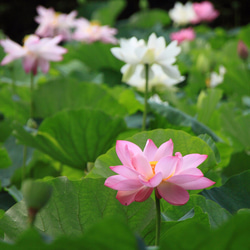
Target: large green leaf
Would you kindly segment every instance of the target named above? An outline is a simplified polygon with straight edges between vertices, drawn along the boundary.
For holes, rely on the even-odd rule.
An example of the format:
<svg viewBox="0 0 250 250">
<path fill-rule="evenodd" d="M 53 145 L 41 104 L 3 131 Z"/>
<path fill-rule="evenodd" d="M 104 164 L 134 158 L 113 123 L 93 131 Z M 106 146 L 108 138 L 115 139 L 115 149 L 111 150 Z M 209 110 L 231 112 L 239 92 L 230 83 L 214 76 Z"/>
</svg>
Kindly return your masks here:
<svg viewBox="0 0 250 250">
<path fill-rule="evenodd" d="M 243 151 L 233 154 L 232 155 L 230 161 L 226 168 L 223 169 L 223 177 L 227 177 L 227 178 L 237 174 L 239 174 L 244 171 L 249 170 L 250 155 L 246 153 L 248 152 Z"/>
<path fill-rule="evenodd" d="M 241 249 L 248 250 L 250 243 L 249 233 L 250 227 L 250 214 L 240 214 L 233 217 L 227 222 L 222 226 L 216 230 L 211 231 L 208 227 L 196 221 L 192 220 L 188 220 L 178 224 L 171 228 L 164 237 L 166 238 L 161 241 L 160 248 L 161 250 L 170 249 L 199 249 L 203 250 L 218 249 L 222 250 L 233 249 Z"/>
<path fill-rule="evenodd" d="M 116 46 L 112 44 L 106 44 L 99 42 L 95 42 L 91 44 L 77 43 L 68 44 L 66 47 L 68 49 L 68 53 L 64 55 L 64 60 L 65 62 L 69 61 L 73 59 L 77 59 L 81 61 L 89 67 L 94 70 L 99 70 L 103 68 L 109 68 L 118 71 L 120 71 L 120 69 L 124 63 L 117 59 L 113 56 L 110 50 L 113 46 L 114 48 Z"/>
<path fill-rule="evenodd" d="M 245 115 L 237 114 L 234 109 L 235 108 L 233 104 L 229 102 L 229 104 L 222 105 L 220 109 L 221 115 L 221 128 L 224 133 L 230 138 L 236 151 L 241 151 L 245 149 L 250 149 L 250 132 L 249 128 L 250 120 L 250 113 L 249 113 Z"/>
<path fill-rule="evenodd" d="M 0 112 L 6 117 L 14 119 L 19 121 L 23 123 L 26 123 L 28 118 L 29 118 L 29 104 L 30 96 L 29 89 L 26 87 L 16 86 L 15 91 L 11 90 L 11 89 L 8 85 L 0 84 Z"/>
<path fill-rule="evenodd" d="M 113 26 L 117 17 L 124 7 L 126 5 L 124 0 L 118 0 L 120 1 L 114 0 L 110 0 L 106 2 L 104 6 L 93 12 L 92 17 L 93 20 L 97 20 L 102 23 L 100 24 L 102 25 L 108 25 Z"/>
<path fill-rule="evenodd" d="M 195 221 L 199 223 L 209 227 L 213 229 L 218 228 L 222 225 L 228 220 L 230 219 L 231 215 L 228 211 L 222 208 L 216 203 L 210 200 L 205 199 L 202 195 L 191 195 L 189 201 L 185 205 L 181 206 L 174 206 L 168 203 L 161 199 L 161 206 L 163 211 L 162 214 L 161 237 L 161 240 L 164 240 L 169 229 L 176 225 L 180 223 L 187 223 L 184 221 Z M 152 220 L 152 223 L 144 230 L 148 232 L 146 236 L 145 241 L 149 244 L 153 244 L 155 235 L 155 225 Z"/>
<path fill-rule="evenodd" d="M 118 200 L 115 199 L 116 191 L 104 186 L 104 179 L 93 179 L 89 178 L 78 181 L 70 181 L 65 177 L 61 177 L 47 181 L 53 188 L 52 196 L 48 204 L 39 213 L 35 225 L 38 229 L 54 237 L 58 237 L 62 235 L 75 236 L 82 234 L 93 225 L 99 222 L 104 218 L 108 218 L 112 217 L 125 219 L 132 230 L 140 234 L 155 216 L 155 209 L 153 200 L 151 199 L 141 203 L 134 203 L 128 206 L 121 205 Z M 0 221 L 0 227 L 9 239 L 16 239 L 21 233 L 27 229 L 27 208 L 23 201 L 21 201 L 8 210 Z"/>
<path fill-rule="evenodd" d="M 181 221 L 194 216 L 194 207 L 199 206 L 205 214 L 206 212 L 207 214 L 209 219 L 209 223 L 211 227 L 212 228 L 216 228 L 220 226 L 231 217 L 231 214 L 216 203 L 210 200 L 206 199 L 201 195 L 198 195 L 194 194 L 192 195 L 191 195 L 189 200 L 186 204 L 182 206 L 178 206 L 174 207 L 168 203 L 164 203 L 164 210 L 163 214 L 165 219 L 165 221 Z"/>
<path fill-rule="evenodd" d="M 89 107 L 102 110 L 111 115 L 126 115 L 126 110 L 116 99 L 111 96 L 105 88 L 99 85 L 92 83 L 80 82 L 74 79 L 65 78 L 67 79 L 60 78 L 46 83 L 46 84 L 39 86 L 38 88 L 34 93 L 34 99 L 35 113 L 37 117 L 46 117 L 54 114 L 59 111 L 66 109 L 78 109 L 82 108 Z"/>
<path fill-rule="evenodd" d="M 132 249 L 130 250 L 137 249 L 137 245 L 136 238 L 126 223 L 122 220 L 118 218 L 106 218 L 101 221 L 93 225 L 89 228 L 84 235 L 71 237 L 67 236 L 63 236 L 53 241 L 52 241 L 50 236 L 45 235 L 32 228 L 25 231 L 17 240 L 15 244 L 1 243 L 0 241 L 0 248 L 7 250 L 25 250 L 29 249 L 50 250 L 60 249 L 61 250 L 67 250 L 70 248 L 75 250 L 79 250 L 86 249 L 91 250 L 104 249 L 115 250 L 119 249 L 123 250 Z"/>
<path fill-rule="evenodd" d="M 222 96 L 222 91 L 219 89 L 210 89 L 205 92 L 206 91 L 203 91 L 199 94 L 197 104 L 198 112 L 197 120 L 206 125 L 209 125 L 209 121 L 212 115 L 215 110 L 218 103 Z"/>
<path fill-rule="evenodd" d="M 33 153 L 33 149 L 29 148 L 29 147 L 25 149 L 26 148 L 22 145 L 18 145 L 17 146 L 15 137 L 11 136 L 5 141 L 4 145 L 7 151 L 12 164 L 7 168 L 1 169 L 0 170 L 0 179 L 2 187 L 6 187 L 10 185 L 11 183 L 11 179 L 16 170 L 20 169 L 23 165 L 24 161 L 24 150 L 26 150 L 27 154 L 26 160 L 26 164 L 30 161 Z"/>
<path fill-rule="evenodd" d="M 159 23 L 165 26 L 166 25 L 170 23 L 171 21 L 169 17 L 167 12 L 163 10 L 159 9 L 154 9 L 152 10 L 143 10 L 132 15 L 128 20 L 128 25 L 133 27 L 142 28 L 150 28 Z"/>
<path fill-rule="evenodd" d="M 181 220 L 172 220 L 166 221 L 164 220 L 165 216 L 161 217 L 163 218 L 161 225 L 161 230 L 160 241 L 161 241 L 167 238 L 167 234 L 170 229 L 175 226 L 179 224 L 184 224 L 184 225 L 188 222 L 195 222 L 203 225 L 208 227 L 209 226 L 209 222 L 208 215 L 202 211 L 202 210 L 199 206 L 195 206 L 192 210 L 192 213 L 187 213 L 187 215 L 182 218 L 179 219 Z M 147 245 L 154 245 L 155 239 L 155 223 L 152 222 L 144 231 L 148 231 L 145 238 L 144 239 Z M 175 205 L 173 209 L 177 208 Z"/>
<path fill-rule="evenodd" d="M 174 152 L 181 152 L 183 156 L 187 154 L 196 153 L 203 154 L 207 154 L 208 156 L 207 160 L 200 166 L 201 170 L 205 172 L 210 168 L 215 167 L 216 163 L 215 156 L 212 150 L 204 141 L 199 138 L 190 135 L 185 132 L 177 130 L 165 129 L 167 130 L 160 129 L 156 129 L 156 130 L 144 132 L 139 133 L 127 139 L 127 140 L 132 142 L 136 144 L 143 149 L 146 143 L 147 139 L 152 139 L 158 148 L 162 143 L 163 143 L 172 138 L 174 145 Z M 96 160 L 95 165 L 91 172 L 88 176 L 103 177 L 107 177 L 113 175 L 114 173 L 109 167 L 111 166 L 120 165 L 120 161 L 117 156 L 115 150 L 115 146 L 106 153 L 106 154 L 101 156 Z"/>
<path fill-rule="evenodd" d="M 230 177 L 228 180 L 223 186 L 210 189 L 211 190 L 203 190 L 202 193 L 205 197 L 212 200 L 216 202 L 231 213 L 236 213 L 239 209 L 246 208 L 250 208 L 250 199 L 246 198 L 250 196 L 250 184 L 249 180 L 250 176 L 250 170 L 248 170 L 238 175 Z"/>
<path fill-rule="evenodd" d="M 245 42 L 243 43 L 246 43 L 249 48 L 250 46 L 250 39 L 249 34 L 250 30 L 250 26 L 249 24 L 243 27 L 241 27 L 239 34 L 239 38 Z"/>
<path fill-rule="evenodd" d="M 222 141 L 210 128 L 198 121 L 194 118 L 173 107 L 160 104 L 156 103 L 150 103 L 151 109 L 165 118 L 172 124 L 180 126 L 187 126 L 192 128 L 193 132 L 197 135 L 201 134 L 205 134 L 205 133 L 212 137 L 214 141 Z"/>
<path fill-rule="evenodd" d="M 64 164 L 77 168 L 84 169 L 87 162 L 94 162 L 97 157 L 107 151 L 111 147 L 119 133 L 126 130 L 126 125 L 123 119 L 118 117 L 112 117 L 99 110 L 83 109 L 77 110 L 61 111 L 55 115 L 44 120 L 39 129 L 35 135 L 26 131 L 24 128 L 17 124 L 16 123 L 14 134 L 19 140 L 21 143 L 38 149 Z"/>
<path fill-rule="evenodd" d="M 9 157 L 6 149 L 4 148 L 0 148 L 0 169 L 6 168 L 11 165 L 11 161 Z"/>
</svg>

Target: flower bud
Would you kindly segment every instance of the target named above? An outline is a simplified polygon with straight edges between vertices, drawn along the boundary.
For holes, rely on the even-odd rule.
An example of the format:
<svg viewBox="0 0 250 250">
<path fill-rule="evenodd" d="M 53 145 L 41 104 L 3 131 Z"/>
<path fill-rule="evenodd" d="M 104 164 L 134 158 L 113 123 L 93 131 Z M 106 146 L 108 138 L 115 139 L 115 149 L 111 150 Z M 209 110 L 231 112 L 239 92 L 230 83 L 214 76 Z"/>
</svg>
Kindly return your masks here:
<svg viewBox="0 0 250 250">
<path fill-rule="evenodd" d="M 35 181 L 30 179 L 25 181 L 24 182 L 22 186 L 22 191 L 24 199 L 28 208 L 34 208 L 40 210 L 48 201 L 51 195 L 52 191 L 52 187 L 46 183 L 45 182 L 37 181 Z"/>
<path fill-rule="evenodd" d="M 196 64 L 197 69 L 203 72 L 204 73 L 208 71 L 209 71 L 210 67 L 210 63 L 209 60 L 206 55 L 202 54 L 200 54 L 197 59 Z"/>
<path fill-rule="evenodd" d="M 238 42 L 237 50 L 238 54 L 241 59 L 246 60 L 248 57 L 248 49 L 245 43 L 241 40 Z"/>
<path fill-rule="evenodd" d="M 39 181 L 35 181 L 30 179 L 25 181 L 24 180 L 22 187 L 22 191 L 25 202 L 28 209 L 28 213 L 29 219 L 31 224 L 33 224 L 36 217 L 37 212 L 47 203 L 50 198 L 52 191 L 52 187 L 46 183 Z"/>
</svg>

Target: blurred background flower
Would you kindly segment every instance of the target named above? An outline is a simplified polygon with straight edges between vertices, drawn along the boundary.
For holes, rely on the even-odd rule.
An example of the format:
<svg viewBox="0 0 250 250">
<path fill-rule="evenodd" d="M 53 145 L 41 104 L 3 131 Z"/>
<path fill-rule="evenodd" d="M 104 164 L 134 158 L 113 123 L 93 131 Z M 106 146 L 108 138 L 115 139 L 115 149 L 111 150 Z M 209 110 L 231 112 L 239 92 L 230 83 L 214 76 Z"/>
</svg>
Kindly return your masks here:
<svg viewBox="0 0 250 250">
<path fill-rule="evenodd" d="M 62 54 L 66 54 L 67 50 L 57 44 L 62 40 L 61 36 L 57 36 L 53 38 L 40 38 L 35 35 L 31 35 L 24 38 L 24 45 L 22 46 L 9 39 L 1 40 L 0 43 L 4 50 L 8 54 L 2 59 L 1 65 L 7 64 L 17 59 L 22 58 L 23 67 L 26 73 L 32 72 L 35 76 L 39 67 L 43 73 L 47 73 L 49 69 L 49 61 L 62 61 Z"/>
<path fill-rule="evenodd" d="M 58 35 L 62 35 L 62 40 L 71 40 L 72 32 L 72 30 L 75 26 L 75 18 L 77 15 L 77 11 L 72 11 L 68 14 L 61 13 L 57 12 L 55 12 L 53 8 L 49 8 L 47 9 L 42 6 L 38 6 L 37 8 L 38 16 L 35 17 L 35 20 L 39 25 L 36 30 L 36 34 L 42 37 L 53 37 Z"/>
<path fill-rule="evenodd" d="M 95 21 L 90 22 L 85 18 L 80 18 L 76 21 L 75 25 L 76 29 L 73 35 L 73 39 L 83 42 L 90 43 L 97 41 L 101 41 L 104 43 L 108 43 L 117 44 L 117 39 L 113 36 L 117 33 L 117 29 L 109 27 L 108 25 L 101 26 L 99 22 Z"/>
<path fill-rule="evenodd" d="M 181 43 L 184 41 L 191 41 L 195 39 L 195 33 L 193 29 L 194 28 L 188 27 L 190 28 L 183 29 L 179 31 L 171 33 L 170 36 L 171 40 L 174 41 L 172 40 L 177 40 L 179 45 Z"/>
</svg>

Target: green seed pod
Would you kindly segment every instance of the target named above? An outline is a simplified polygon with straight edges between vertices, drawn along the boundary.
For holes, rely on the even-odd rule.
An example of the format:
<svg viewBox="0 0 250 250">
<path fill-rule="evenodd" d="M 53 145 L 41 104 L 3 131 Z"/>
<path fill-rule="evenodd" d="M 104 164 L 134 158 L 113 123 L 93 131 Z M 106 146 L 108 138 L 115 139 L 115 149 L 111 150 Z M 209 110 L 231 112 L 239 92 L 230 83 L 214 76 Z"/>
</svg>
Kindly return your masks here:
<svg viewBox="0 0 250 250">
<path fill-rule="evenodd" d="M 45 182 L 30 180 L 25 180 L 23 183 L 22 187 L 22 191 L 24 199 L 28 208 L 30 209 L 31 208 L 36 210 L 39 211 L 48 201 L 49 200 L 52 193 L 52 187 L 46 183 Z"/>
</svg>

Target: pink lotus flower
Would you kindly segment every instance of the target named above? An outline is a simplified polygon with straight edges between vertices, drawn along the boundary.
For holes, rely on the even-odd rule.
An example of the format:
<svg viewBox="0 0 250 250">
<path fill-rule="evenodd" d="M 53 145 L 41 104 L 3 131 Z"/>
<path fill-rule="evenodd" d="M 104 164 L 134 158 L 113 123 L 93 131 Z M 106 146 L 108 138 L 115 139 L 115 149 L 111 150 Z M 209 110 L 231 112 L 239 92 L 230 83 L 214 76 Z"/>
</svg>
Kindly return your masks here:
<svg viewBox="0 0 250 250">
<path fill-rule="evenodd" d="M 193 8 L 196 14 L 196 17 L 191 21 L 194 25 L 195 24 L 202 22 L 202 21 L 206 22 L 210 22 L 212 21 L 219 16 L 219 11 L 215 10 L 213 5 L 212 3 L 208 1 L 203 1 L 205 2 L 197 3 L 193 3 Z"/>
<path fill-rule="evenodd" d="M 37 72 L 37 68 L 40 67 L 43 72 L 47 73 L 49 69 L 49 61 L 62 61 L 62 55 L 68 51 L 63 47 L 56 45 L 62 40 L 61 35 L 53 38 L 44 38 L 40 39 L 37 35 L 31 35 L 26 38 L 23 46 L 20 45 L 9 39 L 1 40 L 0 43 L 4 49 L 5 52 L 8 53 L 4 58 L 1 63 L 1 65 L 5 65 L 17 59 L 22 58 L 23 67 L 26 73 L 32 72 L 35 75 Z"/>
<path fill-rule="evenodd" d="M 97 41 L 101 41 L 104 43 L 109 43 L 116 44 L 117 40 L 114 36 L 117 32 L 117 30 L 106 25 L 105 26 L 101 26 L 98 22 L 89 22 L 87 19 L 83 18 L 79 18 L 76 22 L 76 29 L 73 36 L 74 40 L 90 43 Z"/>
<path fill-rule="evenodd" d="M 116 152 L 123 165 L 109 167 L 118 174 L 107 178 L 104 185 L 119 191 L 118 192 L 116 198 L 124 205 L 129 205 L 134 201 L 141 202 L 147 200 L 155 188 L 158 198 L 162 198 L 171 204 L 176 205 L 184 205 L 189 199 L 189 194 L 186 190 L 202 189 L 210 186 L 216 183 L 206 178 L 201 171 L 197 167 L 206 160 L 207 155 L 191 154 L 182 157 L 181 153 L 177 152 L 173 157 L 173 143 L 171 139 L 163 144 L 158 148 L 151 139 L 148 139 L 143 151 L 134 143 L 127 141 L 117 141 L 116 146 Z"/>
<path fill-rule="evenodd" d="M 179 45 L 181 43 L 184 41 L 191 41 L 195 39 L 195 33 L 193 29 L 193 28 L 190 27 L 190 28 L 183 29 L 177 32 L 174 32 L 170 34 L 170 37 L 172 41 L 175 40 L 177 40 Z"/>
<path fill-rule="evenodd" d="M 35 33 L 40 36 L 43 37 L 53 37 L 58 35 L 62 35 L 62 40 L 71 40 L 72 34 L 72 30 L 75 26 L 75 21 L 76 21 L 75 17 L 77 16 L 77 12 L 73 11 L 68 14 L 61 13 L 55 12 L 53 8 L 49 8 L 47 9 L 41 6 L 37 6 L 37 11 L 39 15 L 35 18 L 35 20 L 39 25 Z"/>
</svg>

